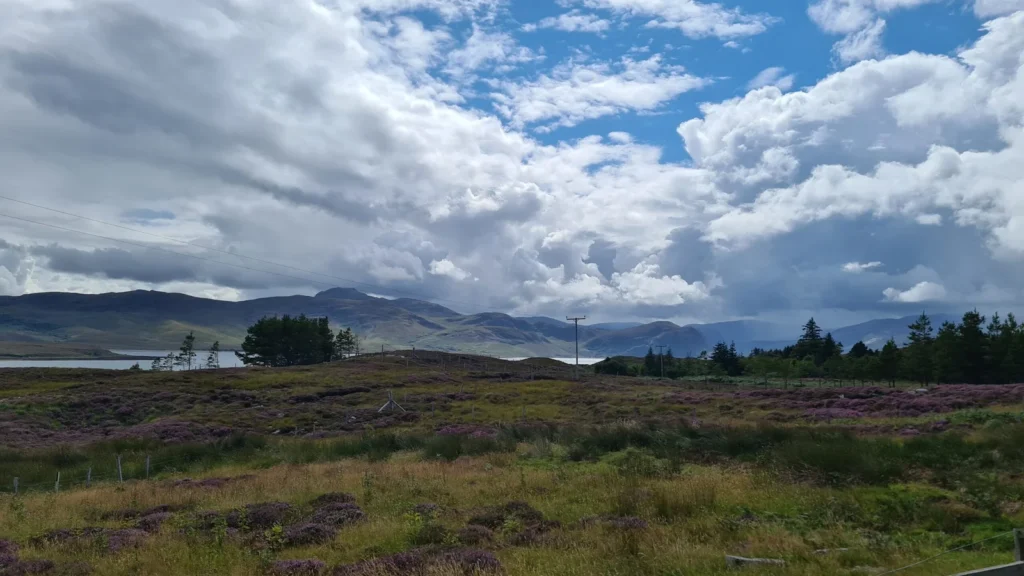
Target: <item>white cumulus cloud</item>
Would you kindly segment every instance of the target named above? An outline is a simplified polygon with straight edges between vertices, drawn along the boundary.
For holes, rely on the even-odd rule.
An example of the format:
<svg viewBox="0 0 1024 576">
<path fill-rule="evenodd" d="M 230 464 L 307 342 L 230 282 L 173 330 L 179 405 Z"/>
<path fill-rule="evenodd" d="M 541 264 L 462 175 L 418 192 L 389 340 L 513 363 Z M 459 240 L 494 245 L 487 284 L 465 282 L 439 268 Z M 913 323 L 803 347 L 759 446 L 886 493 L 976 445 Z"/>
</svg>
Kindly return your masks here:
<svg viewBox="0 0 1024 576">
<path fill-rule="evenodd" d="M 823 31 L 834 34 L 842 34 L 846 36 L 834 45 L 833 52 L 842 63 L 848 63 L 864 59 L 880 57 L 885 54 L 882 35 L 887 24 L 881 16 L 897 10 L 914 8 L 941 0 L 818 0 L 809 6 L 808 15 Z"/>
<path fill-rule="evenodd" d="M 887 302 L 910 303 L 917 303 L 942 301 L 947 295 L 946 289 L 942 285 L 931 282 L 922 282 L 907 290 L 903 291 L 893 288 L 886 289 L 883 294 Z"/>
<path fill-rule="evenodd" d="M 462 281 L 471 278 L 471 274 L 460 268 L 450 260 L 446 259 L 431 261 L 429 271 L 432 275 L 446 276 L 458 281 Z"/>
<path fill-rule="evenodd" d="M 568 63 L 557 67 L 551 75 L 543 75 L 535 80 L 518 83 L 502 83 L 502 92 L 493 95 L 498 111 L 518 128 L 546 121 L 549 126 L 573 126 L 585 120 L 632 111 L 652 111 L 682 94 L 706 86 L 711 81 L 687 73 L 678 67 L 665 66 L 660 56 L 653 56 L 645 60 L 638 61 L 627 58 L 617 63 Z"/>
<path fill-rule="evenodd" d="M 778 18 L 765 14 L 748 14 L 737 8 L 730 8 L 718 3 L 706 3 L 693 0 L 575 0 L 590 8 L 609 10 L 625 16 L 649 19 L 647 26 L 675 29 L 692 38 L 715 37 L 725 39 L 758 35 L 766 31 L 769 27 L 778 22 Z"/>
<path fill-rule="evenodd" d="M 849 273 L 857 274 L 882 267 L 883 263 L 876 261 L 866 263 L 854 262 L 848 263 L 843 266 L 843 271 Z"/>
<path fill-rule="evenodd" d="M 785 74 L 785 68 L 779 67 L 771 67 L 762 71 L 750 81 L 747 85 L 748 90 L 755 90 L 767 86 L 775 86 L 784 92 L 791 89 L 795 81 L 795 74 Z"/>
<path fill-rule="evenodd" d="M 600 33 L 608 30 L 611 26 L 611 22 L 594 14 L 584 13 L 578 10 L 574 10 L 555 17 L 547 17 L 538 22 L 525 25 L 522 30 L 530 32 L 540 29 L 555 29 L 568 32 L 577 32 Z"/>
</svg>

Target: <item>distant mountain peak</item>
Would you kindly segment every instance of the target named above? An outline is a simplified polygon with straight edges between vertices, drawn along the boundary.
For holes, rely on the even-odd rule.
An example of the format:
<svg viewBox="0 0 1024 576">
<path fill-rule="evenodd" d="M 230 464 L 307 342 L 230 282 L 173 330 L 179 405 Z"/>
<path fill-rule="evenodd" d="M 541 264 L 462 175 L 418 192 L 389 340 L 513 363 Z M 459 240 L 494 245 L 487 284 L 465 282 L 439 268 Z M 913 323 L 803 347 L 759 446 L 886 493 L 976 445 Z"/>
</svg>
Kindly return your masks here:
<svg viewBox="0 0 1024 576">
<path fill-rule="evenodd" d="M 316 294 L 315 298 L 322 299 L 355 300 L 377 300 L 378 298 L 368 295 L 353 288 L 349 288 L 335 287 Z"/>
</svg>

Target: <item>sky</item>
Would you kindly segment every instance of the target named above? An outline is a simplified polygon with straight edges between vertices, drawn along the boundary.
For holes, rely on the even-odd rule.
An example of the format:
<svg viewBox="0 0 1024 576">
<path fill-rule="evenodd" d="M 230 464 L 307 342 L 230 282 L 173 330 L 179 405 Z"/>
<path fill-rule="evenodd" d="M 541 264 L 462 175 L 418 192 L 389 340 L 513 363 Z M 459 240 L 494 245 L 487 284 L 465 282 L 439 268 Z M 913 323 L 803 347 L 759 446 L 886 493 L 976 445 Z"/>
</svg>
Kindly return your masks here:
<svg viewBox="0 0 1024 576">
<path fill-rule="evenodd" d="M 786 2 L 659 0 L 0 0 L 0 296 L 49 291 L 100 292 L 153 289 L 231 300 L 315 292 L 340 284 L 383 295 L 429 299 L 463 312 L 500 311 L 520 315 L 586 315 L 595 320 L 702 322 L 746 318 L 796 322 L 813 313 L 827 326 L 928 311 L 1021 310 L 1024 302 L 1024 0 L 819 0 Z"/>
</svg>

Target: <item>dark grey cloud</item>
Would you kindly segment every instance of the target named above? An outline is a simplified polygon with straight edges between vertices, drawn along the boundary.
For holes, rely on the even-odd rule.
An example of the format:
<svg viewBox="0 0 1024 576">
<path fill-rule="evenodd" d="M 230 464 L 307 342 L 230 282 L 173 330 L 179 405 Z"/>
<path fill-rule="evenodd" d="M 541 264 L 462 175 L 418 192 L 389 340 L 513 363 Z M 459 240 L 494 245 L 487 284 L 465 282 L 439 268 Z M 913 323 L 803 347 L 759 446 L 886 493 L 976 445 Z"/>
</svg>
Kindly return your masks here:
<svg viewBox="0 0 1024 576">
<path fill-rule="evenodd" d="M 201 282 L 242 289 L 266 289 L 273 286 L 308 287 L 312 282 L 261 272 L 258 264 L 245 264 L 251 270 L 218 263 L 211 254 L 208 260 L 201 260 L 156 249 L 133 249 L 107 248 L 87 250 L 54 245 L 32 247 L 31 254 L 46 259 L 47 266 L 51 271 L 87 276 L 159 284 L 174 282 Z"/>
</svg>

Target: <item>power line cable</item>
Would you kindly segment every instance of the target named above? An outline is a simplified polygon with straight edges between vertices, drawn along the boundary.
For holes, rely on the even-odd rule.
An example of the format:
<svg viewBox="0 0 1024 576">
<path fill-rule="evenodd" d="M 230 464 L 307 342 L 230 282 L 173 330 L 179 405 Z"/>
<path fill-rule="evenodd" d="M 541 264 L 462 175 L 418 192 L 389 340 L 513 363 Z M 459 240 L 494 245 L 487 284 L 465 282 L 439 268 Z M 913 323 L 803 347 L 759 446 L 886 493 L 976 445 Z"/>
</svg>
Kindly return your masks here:
<svg viewBox="0 0 1024 576">
<path fill-rule="evenodd" d="M 1015 533 L 1011 530 L 1000 534 L 945 551 L 933 556 L 912 564 L 899 568 L 880 573 L 876 576 L 884 576 L 902 571 L 927 563 L 947 554 L 969 548 L 985 542 L 1003 537 Z"/>
<path fill-rule="evenodd" d="M 366 287 L 372 289 L 423 299 L 423 295 L 417 295 L 411 292 L 398 290 L 338 276 L 308 270 L 293 266 L 227 250 L 221 249 L 146 231 L 111 222 L 80 215 L 54 208 L 6 196 L 0 195 L 1 199 L 91 222 L 113 227 L 127 231 L 220 253 L 261 263 L 280 267 L 307 274 L 325 277 L 334 280 Z M 430 300 L 487 308 L 480 304 L 437 297 L 431 297 Z"/>
</svg>

